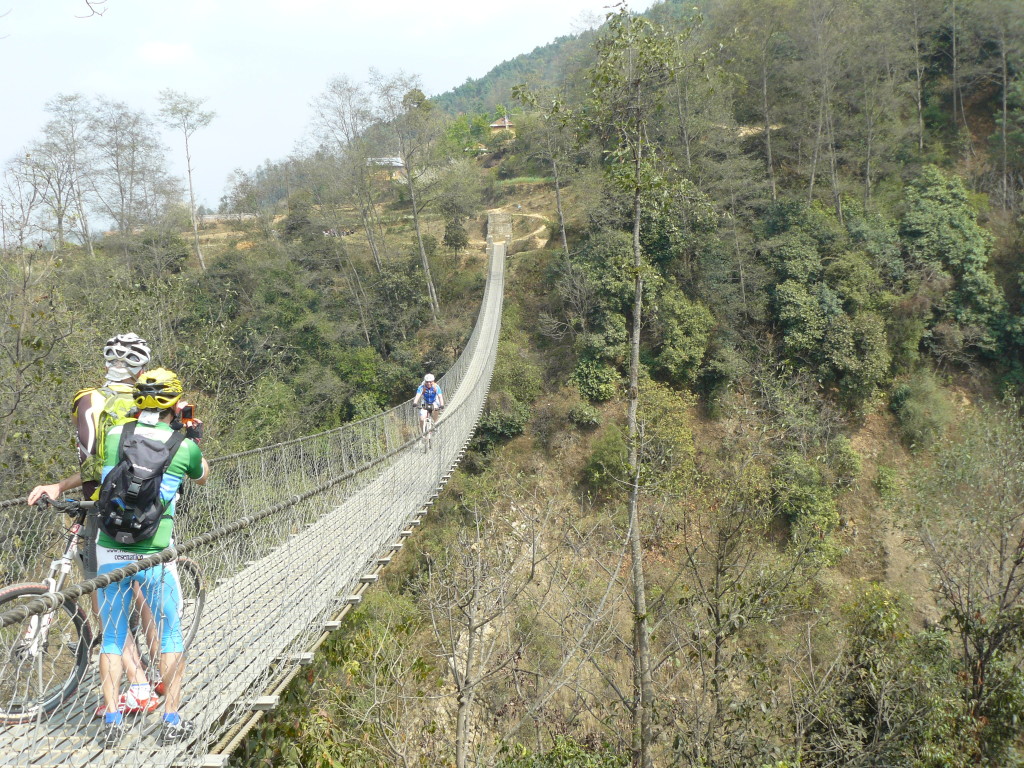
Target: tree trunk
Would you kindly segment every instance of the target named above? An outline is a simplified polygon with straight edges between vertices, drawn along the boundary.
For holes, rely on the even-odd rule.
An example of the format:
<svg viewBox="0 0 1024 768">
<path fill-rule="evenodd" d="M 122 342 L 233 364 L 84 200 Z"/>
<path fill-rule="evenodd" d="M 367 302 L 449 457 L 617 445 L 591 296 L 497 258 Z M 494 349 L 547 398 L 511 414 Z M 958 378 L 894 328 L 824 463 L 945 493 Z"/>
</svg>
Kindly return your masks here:
<svg viewBox="0 0 1024 768">
<path fill-rule="evenodd" d="M 744 262 L 738 234 L 738 216 L 735 192 L 731 196 L 731 211 L 732 229 L 734 244 L 734 251 L 738 267 L 738 273 L 744 317 L 749 319 L 749 312 L 746 292 L 744 268 Z"/>
<path fill-rule="evenodd" d="M 840 224 L 844 224 L 844 218 L 838 172 L 838 163 L 836 149 L 834 121 L 831 109 L 827 108 L 826 113 L 828 132 L 830 175 L 830 181 L 835 211 Z"/>
<path fill-rule="evenodd" d="M 864 82 L 864 95 L 865 141 L 864 184 L 863 204 L 865 212 L 869 211 L 872 197 L 872 165 L 874 146 L 874 139 L 876 123 L 875 103 L 870 74 L 865 73 Z"/>
<path fill-rule="evenodd" d="M 677 113 L 680 124 L 681 136 L 684 144 L 687 167 L 688 170 L 692 168 L 690 138 L 688 128 L 688 100 L 683 91 L 678 74 L 676 74 L 675 79 L 676 91 Z"/>
<path fill-rule="evenodd" d="M 921 38 L 920 27 L 920 15 L 916 5 L 913 10 L 913 41 L 915 60 L 915 95 L 917 114 L 919 152 L 923 152 L 925 131 L 923 112 L 923 69 L 920 42 Z"/>
<path fill-rule="evenodd" d="M 373 222 L 370 217 L 368 209 L 365 204 L 359 206 L 361 218 L 364 228 L 364 232 L 371 250 L 375 266 L 379 275 L 382 273 L 382 263 L 375 235 Z"/>
<path fill-rule="evenodd" d="M 953 0 L 951 7 L 952 13 L 951 35 L 952 59 L 953 101 L 953 119 L 954 125 L 958 124 L 959 119 L 962 115 L 962 100 L 959 79 L 958 48 L 957 9 L 956 0 Z"/>
<path fill-rule="evenodd" d="M 640 238 L 641 216 L 641 149 L 637 147 L 634 164 L 633 225 L 633 264 L 635 276 L 633 318 L 630 345 L 629 386 L 627 419 L 628 441 L 628 460 L 631 473 L 629 499 L 629 535 L 634 611 L 634 664 L 639 695 L 633 718 L 633 764 L 639 768 L 652 768 L 650 749 L 652 740 L 651 711 L 653 703 L 653 684 L 651 672 L 648 623 L 642 541 L 638 508 L 640 476 L 638 421 L 640 351 L 640 338 L 642 326 L 643 278 Z"/>
<path fill-rule="evenodd" d="M 811 169 L 809 185 L 809 202 L 813 202 L 813 194 L 816 178 L 817 166 L 824 125 L 824 104 L 825 96 L 823 91 L 819 105 L 819 111 L 817 127 L 813 152 L 811 160 Z"/>
<path fill-rule="evenodd" d="M 1008 210 L 1010 206 L 1007 127 L 1008 116 L 1008 71 L 1006 31 L 1003 27 L 1000 31 L 1000 57 L 1002 81 L 1002 96 L 1001 100 L 1002 112 L 1002 117 L 1000 134 L 1002 157 L 1001 189 L 1002 197 L 1002 206 L 1004 211 Z"/>
<path fill-rule="evenodd" d="M 206 269 L 206 264 L 200 246 L 198 231 L 198 219 L 194 193 L 191 159 L 189 143 L 187 133 L 185 139 L 185 146 L 187 166 L 187 173 L 190 201 L 190 209 L 194 239 L 194 250 L 204 272 Z"/>
<path fill-rule="evenodd" d="M 432 315 L 434 322 L 438 322 L 440 309 L 434 285 L 432 279 L 429 262 L 423 243 L 419 218 L 418 204 L 415 193 L 415 186 L 413 182 L 411 169 L 407 163 L 406 168 L 407 181 L 412 205 L 414 225 L 417 241 L 425 276 Z"/>
<path fill-rule="evenodd" d="M 357 269 L 349 258 L 348 265 L 353 277 L 349 279 L 360 317 L 361 324 L 363 327 L 364 337 L 368 345 L 371 345 L 371 339 L 369 331 L 369 326 L 365 306 L 365 296 Z"/>
<path fill-rule="evenodd" d="M 482 576 L 482 567 L 481 556 L 478 551 L 475 561 L 475 574 L 471 599 L 467 607 L 467 641 L 464 673 L 460 679 L 456 678 L 458 694 L 458 702 L 456 728 L 456 768 L 466 768 L 468 752 L 469 724 L 475 691 L 474 667 L 476 662 L 476 636 L 480 628 L 476 622 Z M 452 647 L 453 665 L 458 665 L 457 647 Z"/>
<path fill-rule="evenodd" d="M 772 200 L 777 200 L 777 193 L 772 150 L 770 110 L 768 100 L 768 71 L 766 57 L 762 61 L 761 76 L 762 106 L 763 110 L 766 156 L 767 168 Z"/>
<path fill-rule="evenodd" d="M 81 222 L 82 234 L 86 250 L 90 257 L 94 256 L 94 252 L 90 229 L 80 188 L 76 186 L 76 194 L 75 199 L 78 215 Z"/>
<path fill-rule="evenodd" d="M 557 159 L 555 159 L 552 152 L 552 167 L 554 176 L 555 184 L 556 207 L 559 224 L 559 228 L 565 257 L 568 263 L 569 253 L 561 196 L 560 185 L 560 177 Z"/>
</svg>

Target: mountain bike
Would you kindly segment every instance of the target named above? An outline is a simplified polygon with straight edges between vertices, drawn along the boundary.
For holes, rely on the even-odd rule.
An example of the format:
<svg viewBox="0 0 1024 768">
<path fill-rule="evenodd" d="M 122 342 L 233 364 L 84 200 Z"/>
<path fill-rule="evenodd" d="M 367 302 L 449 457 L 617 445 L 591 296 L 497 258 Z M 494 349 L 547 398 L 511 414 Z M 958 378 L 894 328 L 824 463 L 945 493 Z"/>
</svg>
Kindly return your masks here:
<svg viewBox="0 0 1024 768">
<path fill-rule="evenodd" d="M 57 610 L 29 617 L 28 621 L 0 628 L 0 723 L 18 723 L 27 722 L 52 711 L 73 696 L 88 668 L 93 635 L 86 613 L 78 603 L 68 601 Z M 47 576 L 42 582 L 15 584 L 0 589 L 0 613 L 41 596 L 61 590 L 67 580 L 82 538 L 81 533 L 89 509 L 95 504 L 89 501 L 54 502 L 45 497 L 38 503 L 41 511 L 48 503 L 74 517 L 73 523 L 66 529 L 64 552 L 52 562 Z"/>
<path fill-rule="evenodd" d="M 431 437 L 436 426 L 433 419 L 433 412 L 442 410 L 442 407 L 434 403 L 422 403 L 419 407 L 421 411 L 421 438 L 424 453 L 428 452 L 432 446 Z"/>
<path fill-rule="evenodd" d="M 0 724 L 22 723 L 50 713 L 74 695 L 88 668 L 94 635 L 85 612 L 77 602 L 65 602 L 58 610 L 30 617 L 27 622 L 0 628 Z M 43 595 L 60 591 L 67 582 L 78 552 L 84 540 L 81 534 L 87 514 L 96 502 L 74 500 L 54 501 L 45 496 L 37 503 L 41 510 L 49 505 L 74 517 L 74 521 L 66 530 L 64 552 L 51 563 L 48 575 L 42 582 L 17 584 L 0 589 L 0 613 Z M 182 636 L 186 650 L 197 635 L 202 608 L 205 601 L 205 588 L 198 565 L 185 557 L 180 557 L 168 567 L 176 569 L 182 592 Z M 143 665 L 156 670 L 155 658 L 159 652 L 147 652 L 151 648 L 158 648 L 155 620 L 142 618 L 148 611 L 140 597 L 133 601 L 131 622 Z"/>
</svg>

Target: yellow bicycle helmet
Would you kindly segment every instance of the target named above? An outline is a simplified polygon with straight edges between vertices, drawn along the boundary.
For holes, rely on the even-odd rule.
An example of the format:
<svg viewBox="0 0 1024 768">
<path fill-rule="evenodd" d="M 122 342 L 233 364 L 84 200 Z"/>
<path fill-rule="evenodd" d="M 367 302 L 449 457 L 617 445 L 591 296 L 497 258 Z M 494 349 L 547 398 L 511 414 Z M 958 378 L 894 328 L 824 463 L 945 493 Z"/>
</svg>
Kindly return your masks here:
<svg viewBox="0 0 1024 768">
<path fill-rule="evenodd" d="M 164 410 L 172 407 L 181 397 L 183 393 L 183 386 L 180 380 L 174 372 L 163 368 L 157 368 L 143 373 L 135 383 L 133 394 L 135 403 L 141 410 L 154 409 Z"/>
</svg>

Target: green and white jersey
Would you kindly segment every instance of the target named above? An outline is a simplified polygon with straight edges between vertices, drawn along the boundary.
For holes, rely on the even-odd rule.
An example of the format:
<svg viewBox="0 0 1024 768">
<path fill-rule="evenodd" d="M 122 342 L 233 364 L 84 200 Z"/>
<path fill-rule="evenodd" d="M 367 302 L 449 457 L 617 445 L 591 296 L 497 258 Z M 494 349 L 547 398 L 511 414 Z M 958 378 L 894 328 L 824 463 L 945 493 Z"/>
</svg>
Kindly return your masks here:
<svg viewBox="0 0 1024 768">
<path fill-rule="evenodd" d="M 160 496 L 165 506 L 167 518 L 174 518 L 177 493 L 186 476 L 197 480 L 203 477 L 202 452 L 193 440 L 186 438 L 179 446 L 161 481 Z M 173 519 L 163 519 L 154 537 L 131 544 L 122 544 L 115 541 L 101 530 L 97 542 L 100 547 L 138 553 L 149 554 L 161 551 L 170 545 L 173 528 Z M 118 464 L 118 454 L 123 425 L 116 425 L 107 432 L 104 444 L 102 476 L 105 480 L 107 474 Z M 153 439 L 166 443 L 174 433 L 168 424 L 160 422 L 152 426 L 140 424 L 136 427 L 135 435 Z"/>
</svg>

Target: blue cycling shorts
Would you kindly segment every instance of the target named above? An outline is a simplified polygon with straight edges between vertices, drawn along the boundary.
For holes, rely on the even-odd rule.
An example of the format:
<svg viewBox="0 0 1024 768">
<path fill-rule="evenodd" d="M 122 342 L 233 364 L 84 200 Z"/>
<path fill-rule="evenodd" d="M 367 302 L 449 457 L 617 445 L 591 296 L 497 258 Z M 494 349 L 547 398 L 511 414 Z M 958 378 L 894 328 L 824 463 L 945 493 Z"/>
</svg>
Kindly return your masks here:
<svg viewBox="0 0 1024 768">
<path fill-rule="evenodd" d="M 98 590 L 98 599 L 103 628 L 102 653 L 121 655 L 129 632 L 129 615 L 133 593 L 132 583 L 137 583 L 154 617 L 161 640 L 161 653 L 180 653 L 185 650 L 181 631 L 182 596 L 175 563 L 158 565 Z M 118 553 L 131 558 L 122 562 L 104 562 L 104 555 L 114 551 L 99 547 L 99 574 L 107 573 L 145 556 L 132 553 Z"/>
</svg>

